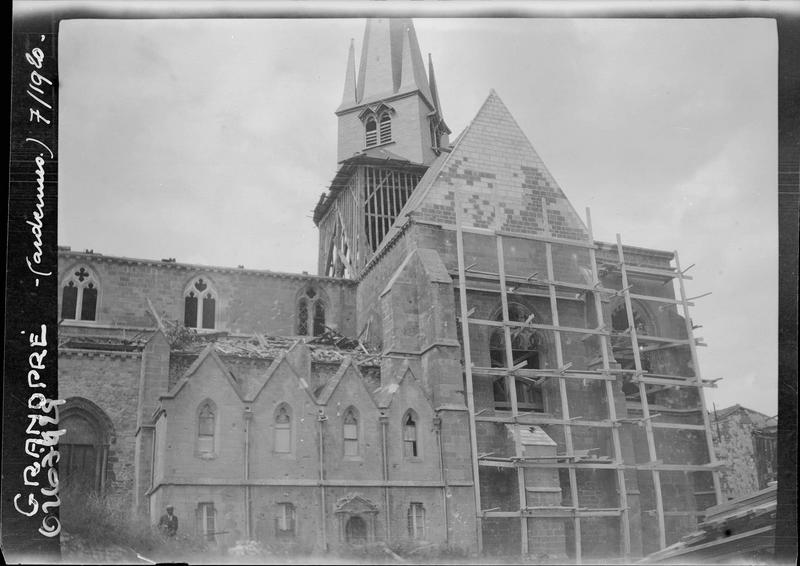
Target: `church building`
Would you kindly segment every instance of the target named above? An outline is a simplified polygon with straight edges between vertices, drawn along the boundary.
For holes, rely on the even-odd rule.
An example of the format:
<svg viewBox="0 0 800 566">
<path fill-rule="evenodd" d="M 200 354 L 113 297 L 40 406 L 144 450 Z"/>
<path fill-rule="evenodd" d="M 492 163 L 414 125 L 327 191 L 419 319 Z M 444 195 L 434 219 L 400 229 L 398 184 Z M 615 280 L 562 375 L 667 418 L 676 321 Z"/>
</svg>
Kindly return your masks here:
<svg viewBox="0 0 800 566">
<path fill-rule="evenodd" d="M 359 59 L 350 45 L 338 119 L 338 165 L 330 187 L 317 202 L 313 219 L 320 233 L 317 275 L 129 258 L 59 247 L 59 392 L 63 399 L 60 473 L 65 482 L 127 501 L 135 512 L 154 524 L 169 504 L 181 520 L 181 530 L 222 548 L 247 539 L 292 552 L 337 552 L 378 542 L 433 544 L 462 553 L 519 554 L 573 562 L 614 557 L 631 560 L 665 547 L 693 530 L 706 509 L 722 501 L 703 390 L 714 383 L 701 377 L 684 281 L 690 279 L 675 253 L 593 240 L 590 218 L 577 213 L 497 93 L 490 91 L 472 121 L 455 137 L 446 121 L 430 55 L 425 62 L 411 19 L 368 19 Z"/>
</svg>

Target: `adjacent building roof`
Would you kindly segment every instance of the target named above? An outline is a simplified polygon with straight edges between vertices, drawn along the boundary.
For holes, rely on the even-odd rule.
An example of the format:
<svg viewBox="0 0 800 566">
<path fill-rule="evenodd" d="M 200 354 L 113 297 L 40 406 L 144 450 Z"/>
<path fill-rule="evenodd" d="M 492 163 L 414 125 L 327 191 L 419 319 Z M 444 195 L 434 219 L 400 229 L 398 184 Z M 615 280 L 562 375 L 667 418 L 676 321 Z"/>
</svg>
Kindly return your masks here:
<svg viewBox="0 0 800 566">
<path fill-rule="evenodd" d="M 709 508 L 704 521 L 699 524 L 696 531 L 685 536 L 676 543 L 643 559 L 640 563 L 650 564 L 665 563 L 695 564 L 700 563 L 723 563 L 727 560 L 736 559 L 738 563 L 768 563 L 769 558 L 774 554 L 777 501 L 777 485 L 773 485 L 756 493 Z"/>
</svg>

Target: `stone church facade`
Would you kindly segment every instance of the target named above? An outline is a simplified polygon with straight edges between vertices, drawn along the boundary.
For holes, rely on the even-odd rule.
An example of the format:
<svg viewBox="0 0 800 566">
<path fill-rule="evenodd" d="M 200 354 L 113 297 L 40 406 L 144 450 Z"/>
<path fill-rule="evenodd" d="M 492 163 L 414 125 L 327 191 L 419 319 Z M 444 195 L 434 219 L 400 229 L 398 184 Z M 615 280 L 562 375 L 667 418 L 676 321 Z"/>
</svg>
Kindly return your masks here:
<svg viewBox="0 0 800 566">
<path fill-rule="evenodd" d="M 368 20 L 359 66 L 351 45 L 339 120 L 338 169 L 329 191 L 320 197 L 313 218 L 320 231 L 318 276 L 129 258 L 59 248 L 59 388 L 64 399 L 61 474 L 70 482 L 129 501 L 135 512 L 155 523 L 167 505 L 173 505 L 184 530 L 223 546 L 248 538 L 299 552 L 339 550 L 375 542 L 425 541 L 469 552 L 545 555 L 560 559 L 644 555 L 683 536 L 718 498 L 719 489 L 707 420 L 690 321 L 677 308 L 686 303 L 669 283 L 686 278 L 670 252 L 596 242 L 497 94 L 492 91 L 471 123 L 451 143 L 431 60 L 426 71 L 411 19 Z"/>
</svg>

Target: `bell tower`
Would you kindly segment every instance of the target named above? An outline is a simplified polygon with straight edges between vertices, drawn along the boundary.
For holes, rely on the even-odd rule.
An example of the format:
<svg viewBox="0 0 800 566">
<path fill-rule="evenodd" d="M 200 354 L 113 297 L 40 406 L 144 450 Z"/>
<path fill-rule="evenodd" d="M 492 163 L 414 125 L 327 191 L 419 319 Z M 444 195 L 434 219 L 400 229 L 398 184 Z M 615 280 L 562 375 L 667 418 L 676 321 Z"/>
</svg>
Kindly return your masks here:
<svg viewBox="0 0 800 566">
<path fill-rule="evenodd" d="M 319 275 L 355 278 L 379 247 L 428 166 L 448 147 L 450 131 L 443 120 L 431 58 L 426 72 L 412 19 L 369 19 L 366 24 L 360 60 L 357 72 L 355 50 L 352 40 L 348 54 L 342 101 L 335 113 L 338 119 L 337 173 L 327 194 L 323 194 L 315 209 L 314 220 L 320 230 Z"/>
</svg>

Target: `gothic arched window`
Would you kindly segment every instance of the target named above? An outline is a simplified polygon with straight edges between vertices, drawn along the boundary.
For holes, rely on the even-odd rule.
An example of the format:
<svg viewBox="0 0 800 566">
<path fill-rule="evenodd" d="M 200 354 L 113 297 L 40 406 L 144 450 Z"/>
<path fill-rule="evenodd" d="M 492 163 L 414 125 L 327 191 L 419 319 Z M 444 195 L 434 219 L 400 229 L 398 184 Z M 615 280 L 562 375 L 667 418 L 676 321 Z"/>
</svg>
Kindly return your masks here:
<svg viewBox="0 0 800 566">
<path fill-rule="evenodd" d="M 403 453 L 405 458 L 416 458 L 420 456 L 420 448 L 418 436 L 418 418 L 416 414 L 413 410 L 409 410 L 402 419 L 403 437 Z"/>
<path fill-rule="evenodd" d="M 379 143 L 382 144 L 390 142 L 392 139 L 392 134 L 391 117 L 388 112 L 384 112 L 380 117 L 379 121 L 380 123 L 380 128 Z"/>
<path fill-rule="evenodd" d="M 343 431 L 344 453 L 345 456 L 358 456 L 359 452 L 358 418 L 356 411 L 352 406 L 345 411 L 343 421 Z"/>
<path fill-rule="evenodd" d="M 614 358 L 621 364 L 622 369 L 635 369 L 635 361 L 632 346 L 632 342 L 629 336 L 613 338 L 612 343 Z M 629 324 L 628 315 L 625 303 L 622 303 L 612 311 L 612 329 L 616 332 L 626 332 L 629 328 Z M 633 304 L 633 321 L 637 335 L 646 335 L 650 334 L 648 327 L 648 318 Z M 644 371 L 651 371 L 651 364 L 650 353 L 646 351 L 644 343 L 639 343 L 639 355 L 641 366 Z"/>
<path fill-rule="evenodd" d="M 306 336 L 310 335 L 315 336 L 321 335 L 325 331 L 326 313 L 325 304 L 317 290 L 312 287 L 308 287 L 299 298 L 297 304 L 297 335 Z"/>
<path fill-rule="evenodd" d="M 511 339 L 512 360 L 506 360 L 505 330 L 501 327 L 495 329 L 490 336 L 489 350 L 492 367 L 510 368 L 523 364 L 522 369 L 541 369 L 543 360 L 542 346 L 543 340 L 539 332 L 534 329 L 519 327 L 510 329 Z M 544 412 L 544 402 L 541 386 L 517 377 L 515 384 L 518 411 L 527 412 Z M 502 410 L 509 410 L 511 406 L 510 394 L 507 390 L 507 380 L 505 376 L 495 380 L 493 385 L 495 408 Z M 525 322 L 530 318 L 532 313 L 525 306 L 511 302 L 508 306 L 509 321 L 516 322 Z M 502 312 L 495 318 L 502 321 Z"/>
<path fill-rule="evenodd" d="M 188 285 L 184 293 L 185 314 L 184 315 L 184 326 L 191 328 L 214 329 L 216 321 L 216 309 L 217 295 L 206 278 L 201 277 L 197 277 Z"/>
<path fill-rule="evenodd" d="M 292 453 L 292 430 L 291 409 L 286 403 L 282 403 L 275 412 L 274 423 L 274 452 L 279 453 Z"/>
<path fill-rule="evenodd" d="M 98 284 L 95 275 L 84 266 L 78 266 L 64 281 L 62 287 L 62 299 L 61 318 L 67 320 L 73 320 L 92 321 L 96 320 L 98 296 Z"/>
<path fill-rule="evenodd" d="M 378 138 L 377 123 L 374 117 L 371 117 L 366 120 L 365 127 L 365 147 L 372 147 L 378 144 Z"/>
<path fill-rule="evenodd" d="M 625 303 L 621 302 L 612 312 L 611 318 L 613 331 L 619 333 L 627 333 L 623 336 L 612 336 L 611 344 L 614 358 L 620 365 L 623 370 L 635 370 L 636 366 L 632 340 L 629 333 L 630 323 Z M 648 318 L 634 302 L 632 308 L 633 323 L 637 336 L 652 334 Z M 638 345 L 641 369 L 646 372 L 652 371 L 653 361 L 651 352 L 647 351 L 645 341 L 640 341 Z M 639 387 L 628 375 L 623 378 L 622 391 L 631 399 L 638 399 Z M 655 403 L 655 397 L 648 393 L 647 398 L 649 403 Z"/>
<path fill-rule="evenodd" d="M 211 400 L 206 400 L 200 405 L 197 415 L 197 452 L 201 455 L 205 455 L 214 454 L 216 447 L 215 439 L 216 433 L 217 413 L 215 404 Z"/>
</svg>

